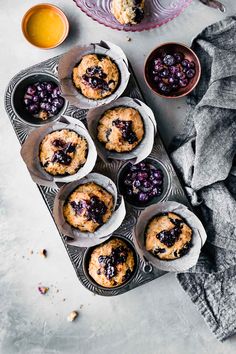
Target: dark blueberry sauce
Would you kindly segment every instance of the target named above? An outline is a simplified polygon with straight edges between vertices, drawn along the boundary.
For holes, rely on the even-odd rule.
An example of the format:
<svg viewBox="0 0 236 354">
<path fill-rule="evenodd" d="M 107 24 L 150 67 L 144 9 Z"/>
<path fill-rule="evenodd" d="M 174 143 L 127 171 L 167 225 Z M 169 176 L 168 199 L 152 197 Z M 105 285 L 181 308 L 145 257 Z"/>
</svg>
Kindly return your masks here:
<svg viewBox="0 0 236 354">
<path fill-rule="evenodd" d="M 153 252 L 155 256 L 159 254 L 165 253 L 167 251 L 163 248 L 161 248 L 157 247 L 159 248 L 155 248 Z"/>
<path fill-rule="evenodd" d="M 98 261 L 99 263 L 104 265 L 104 273 L 106 277 L 106 278 L 110 280 L 112 278 L 116 275 L 116 268 L 118 264 L 122 264 L 127 260 L 128 254 L 127 250 L 125 247 L 121 246 L 118 247 L 112 250 L 112 251 L 110 255 L 108 256 L 104 256 L 102 255 L 98 257 Z M 130 273 L 131 275 L 131 270 Z"/>
<path fill-rule="evenodd" d="M 132 273 L 130 269 L 127 269 L 126 273 L 125 274 L 122 279 L 123 282 L 127 281 L 130 277 Z"/>
<path fill-rule="evenodd" d="M 125 121 L 119 119 L 119 118 L 114 121 L 113 122 L 112 124 L 116 126 L 122 133 L 122 138 L 130 144 L 132 144 L 138 140 L 136 134 L 133 132 L 132 127 L 132 121 Z"/>
<path fill-rule="evenodd" d="M 107 77 L 107 75 L 100 66 L 95 66 L 87 68 L 86 73 L 82 77 L 84 81 L 84 82 L 94 89 L 100 89 L 104 91 L 110 91 L 111 89 L 111 87 L 109 87 L 115 83 L 113 82 L 115 81 L 111 80 L 108 82 L 104 81 Z"/>
<path fill-rule="evenodd" d="M 168 247 L 172 247 L 179 238 L 181 232 L 181 228 L 177 227 L 174 228 L 170 230 L 164 230 L 157 234 L 156 237 L 164 244 Z"/>
<path fill-rule="evenodd" d="M 92 221 L 101 225 L 103 224 L 103 217 L 105 214 L 107 210 L 107 208 L 103 201 L 99 200 L 100 199 L 95 196 L 94 196 L 88 201 L 82 200 L 78 202 L 73 201 L 70 203 L 73 209 L 75 210 L 76 214 L 81 215 L 84 211 L 84 214 L 87 219 L 88 220 L 92 220 Z"/>
<path fill-rule="evenodd" d="M 55 139 L 52 143 L 52 145 L 60 149 L 54 152 L 51 162 L 54 163 L 60 163 L 64 165 L 68 165 L 71 163 L 72 159 L 70 155 L 67 154 L 74 152 L 76 148 L 74 144 L 70 143 L 66 143 L 64 140 L 60 139 Z"/>
<path fill-rule="evenodd" d="M 60 139 L 55 139 L 52 143 L 53 146 L 60 148 L 64 148 L 66 144 L 66 142 L 64 140 Z"/>
<path fill-rule="evenodd" d="M 56 151 L 53 155 L 51 162 L 53 163 L 57 162 L 64 165 L 70 165 L 70 164 L 72 160 L 73 159 L 62 150 L 57 150 L 59 151 Z"/>
<path fill-rule="evenodd" d="M 136 23 L 140 23 L 143 19 L 144 17 L 144 13 L 143 9 L 142 9 L 139 7 L 135 7 L 133 8 L 135 15 L 134 20 Z"/>
<path fill-rule="evenodd" d="M 172 247 L 179 238 L 180 234 L 181 234 L 181 230 L 183 226 L 183 221 L 178 219 L 169 218 L 170 221 L 176 226 L 169 230 L 164 230 L 157 234 L 156 237 L 164 244 L 168 247 Z"/>
</svg>

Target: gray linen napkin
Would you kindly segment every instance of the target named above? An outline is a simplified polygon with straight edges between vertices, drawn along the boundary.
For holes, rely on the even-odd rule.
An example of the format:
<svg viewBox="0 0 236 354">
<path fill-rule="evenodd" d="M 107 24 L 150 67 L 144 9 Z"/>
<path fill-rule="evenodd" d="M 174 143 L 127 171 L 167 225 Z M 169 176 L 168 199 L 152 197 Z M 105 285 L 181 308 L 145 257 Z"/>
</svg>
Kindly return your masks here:
<svg viewBox="0 0 236 354">
<path fill-rule="evenodd" d="M 192 47 L 199 57 L 202 65 L 202 76 L 199 84 L 188 100 L 190 107 L 186 120 L 185 132 L 174 141 L 176 149 L 172 154 L 172 159 L 183 180 L 193 206 L 197 207 L 201 219 L 206 229 L 208 237 L 196 266 L 185 273 L 178 274 L 177 277 L 183 288 L 189 295 L 203 316 L 207 324 L 219 340 L 223 340 L 236 333 L 236 170 L 234 156 L 236 152 L 236 15 L 208 27 L 194 39 Z"/>
</svg>

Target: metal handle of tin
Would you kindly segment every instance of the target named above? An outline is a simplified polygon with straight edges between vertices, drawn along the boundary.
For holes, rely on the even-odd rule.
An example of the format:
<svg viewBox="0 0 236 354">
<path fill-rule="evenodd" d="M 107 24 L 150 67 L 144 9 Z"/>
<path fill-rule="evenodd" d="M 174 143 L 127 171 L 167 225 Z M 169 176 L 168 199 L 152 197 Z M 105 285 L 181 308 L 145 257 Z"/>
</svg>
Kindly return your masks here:
<svg viewBox="0 0 236 354">
<path fill-rule="evenodd" d="M 143 256 L 144 265 L 143 268 L 144 273 L 148 273 L 147 274 L 152 272 L 153 268 L 153 267 L 147 259 Z"/>
</svg>

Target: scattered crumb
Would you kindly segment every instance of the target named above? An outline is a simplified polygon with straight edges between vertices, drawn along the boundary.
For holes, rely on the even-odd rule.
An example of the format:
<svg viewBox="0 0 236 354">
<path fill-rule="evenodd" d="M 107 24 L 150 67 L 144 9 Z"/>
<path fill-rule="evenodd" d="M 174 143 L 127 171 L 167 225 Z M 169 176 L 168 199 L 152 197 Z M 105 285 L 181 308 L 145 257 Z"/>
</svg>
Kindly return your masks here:
<svg viewBox="0 0 236 354">
<path fill-rule="evenodd" d="M 131 40 L 131 38 L 127 36 L 126 39 L 129 43 Z"/>
<path fill-rule="evenodd" d="M 59 293 L 59 289 L 58 290 L 57 288 L 56 293 Z"/>
<path fill-rule="evenodd" d="M 65 302 L 66 300 L 66 298 L 63 298 L 62 301 Z"/>
<path fill-rule="evenodd" d="M 81 304 L 80 307 L 81 310 L 83 308 L 83 304 Z"/>
<path fill-rule="evenodd" d="M 30 253 L 32 255 L 34 253 L 33 250 L 30 250 L 29 254 Z"/>
<path fill-rule="evenodd" d="M 93 296 L 96 296 L 95 292 L 94 294 L 93 292 Z"/>
<path fill-rule="evenodd" d="M 78 316 L 80 314 L 76 311 L 73 311 L 68 315 L 67 320 L 70 322 L 74 321 Z"/>
<path fill-rule="evenodd" d="M 47 287 L 39 286 L 41 287 L 38 287 L 39 292 L 44 295 L 48 292 L 49 288 Z"/>
<path fill-rule="evenodd" d="M 22 256 L 23 260 L 25 257 L 26 256 Z"/>
<path fill-rule="evenodd" d="M 41 256 L 45 258 L 47 257 L 47 250 L 46 249 L 42 249 L 42 251 L 41 249 L 39 253 L 40 255 Z"/>
</svg>

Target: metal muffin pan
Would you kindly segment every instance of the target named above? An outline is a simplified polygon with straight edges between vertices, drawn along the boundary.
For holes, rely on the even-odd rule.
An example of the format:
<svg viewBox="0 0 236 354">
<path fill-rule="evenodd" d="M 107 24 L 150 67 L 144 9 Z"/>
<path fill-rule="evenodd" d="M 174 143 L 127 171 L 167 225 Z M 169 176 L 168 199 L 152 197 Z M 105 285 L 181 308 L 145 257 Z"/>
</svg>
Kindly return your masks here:
<svg viewBox="0 0 236 354">
<path fill-rule="evenodd" d="M 65 236 L 59 233 L 78 277 L 79 281 L 89 290 L 99 295 L 108 296 L 118 295 L 126 292 L 165 274 L 166 272 L 156 269 L 149 265 L 145 260 L 141 259 L 136 251 L 137 261 L 137 266 L 134 275 L 123 285 L 116 288 L 107 289 L 95 284 L 88 275 L 88 273 L 84 268 L 84 258 L 88 252 L 86 248 L 81 248 L 67 244 Z M 12 78 L 6 90 L 5 97 L 5 108 L 20 144 L 23 144 L 27 136 L 35 127 L 25 122 L 17 115 L 13 106 L 13 96 L 15 88 L 24 78 L 36 74 L 49 75 L 57 80 L 57 76 L 58 62 L 61 56 L 60 55 L 28 68 L 20 72 Z M 168 186 L 163 196 L 162 200 L 173 200 L 189 206 L 187 198 L 165 149 L 159 133 L 157 133 L 153 149 L 149 157 L 160 162 L 168 175 Z M 132 235 L 133 228 L 141 211 L 141 210 L 126 203 L 127 214 L 122 224 L 113 235 L 122 237 L 132 244 L 135 250 Z M 93 172 L 98 172 L 108 176 L 115 182 L 117 182 L 117 176 L 121 168 L 128 161 L 123 161 L 113 160 L 109 163 L 105 164 L 99 157 Z M 39 190 L 52 216 L 53 205 L 55 196 L 60 186 L 58 183 L 58 188 L 51 188 L 38 185 Z M 130 66 L 131 75 L 128 86 L 122 95 L 140 99 L 144 101 L 143 97 L 134 75 Z M 65 107 L 64 114 L 73 117 L 82 121 L 86 124 L 86 116 L 87 110 L 78 108 L 66 102 Z"/>
</svg>

